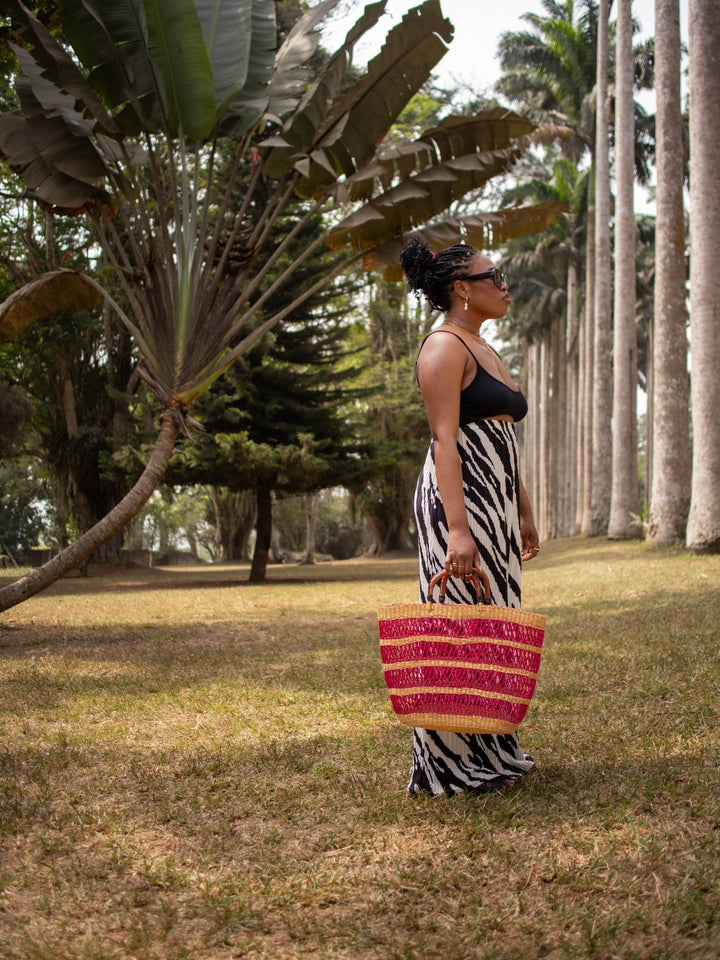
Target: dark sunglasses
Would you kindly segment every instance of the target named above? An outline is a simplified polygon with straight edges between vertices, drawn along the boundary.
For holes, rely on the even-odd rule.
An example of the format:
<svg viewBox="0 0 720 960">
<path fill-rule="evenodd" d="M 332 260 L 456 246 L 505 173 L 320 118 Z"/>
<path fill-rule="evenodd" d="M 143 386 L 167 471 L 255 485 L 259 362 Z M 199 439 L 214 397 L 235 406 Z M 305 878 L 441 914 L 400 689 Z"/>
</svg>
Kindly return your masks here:
<svg viewBox="0 0 720 960">
<path fill-rule="evenodd" d="M 477 280 L 492 279 L 496 287 L 500 288 L 504 285 L 509 285 L 508 276 L 496 268 L 492 268 L 491 270 L 480 273 L 458 277 L 455 279 L 472 281 Z"/>
</svg>

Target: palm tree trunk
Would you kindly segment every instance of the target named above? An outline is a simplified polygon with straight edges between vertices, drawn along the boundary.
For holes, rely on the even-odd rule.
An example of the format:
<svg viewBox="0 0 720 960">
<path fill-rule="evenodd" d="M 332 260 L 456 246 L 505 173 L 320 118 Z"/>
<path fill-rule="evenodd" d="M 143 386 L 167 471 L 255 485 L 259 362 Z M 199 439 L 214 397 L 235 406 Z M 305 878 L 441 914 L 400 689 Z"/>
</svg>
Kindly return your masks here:
<svg viewBox="0 0 720 960">
<path fill-rule="evenodd" d="M 574 535 L 577 529 L 576 522 L 578 511 L 578 470 L 579 452 L 581 448 L 579 434 L 579 369 L 580 327 L 577 306 L 577 270 L 575 264 L 571 263 L 568 268 L 567 281 L 567 333 L 565 351 L 565 361 L 567 365 L 568 394 L 566 428 L 563 442 L 566 450 L 566 465 L 568 494 L 565 537 Z"/>
<path fill-rule="evenodd" d="M 574 436 L 577 447 L 576 476 L 575 485 L 575 516 L 574 533 L 582 533 L 585 510 L 584 492 L 586 479 L 585 475 L 586 447 L 585 439 L 586 429 L 586 383 L 588 375 L 586 368 L 586 347 L 588 312 L 586 302 L 584 308 L 579 309 L 578 318 L 577 359 L 577 421 Z M 587 287 L 582 291 L 587 295 Z"/>
<path fill-rule="evenodd" d="M 582 514 L 581 531 L 583 535 L 589 535 L 591 530 L 591 502 L 592 480 L 593 444 L 593 386 L 594 364 L 594 324 L 595 256 L 595 204 L 589 207 L 587 216 L 586 269 L 586 306 L 584 322 L 584 349 L 582 361 L 584 370 L 583 385 L 583 433 Z"/>
<path fill-rule="evenodd" d="M 653 455 L 654 419 L 654 318 L 651 317 L 648 326 L 646 353 L 646 367 L 647 371 L 646 388 L 646 414 L 645 431 L 646 437 L 645 448 L 645 484 L 643 508 L 645 517 L 649 516 L 650 503 L 653 480 L 652 473 Z"/>
<path fill-rule="evenodd" d="M 539 517 L 538 531 L 543 539 L 549 539 L 553 537 L 549 514 L 549 503 L 551 492 L 552 481 L 549 467 L 550 459 L 550 433 L 549 398 L 550 394 L 549 383 L 549 357 L 550 353 L 547 334 L 539 344 L 539 390 L 540 402 L 539 411 L 540 415 L 538 473 L 540 486 Z"/>
<path fill-rule="evenodd" d="M 694 551 L 719 552 L 720 548 L 720 420 L 717 413 L 720 408 L 720 270 L 717 265 L 720 249 L 720 182 L 716 174 L 720 148 L 720 12 L 717 0 L 689 0 L 689 33 L 690 139 L 692 160 L 690 237 L 691 245 L 691 345 L 693 449 L 692 495 L 686 545 Z"/>
<path fill-rule="evenodd" d="M 634 117 L 631 0 L 617 0 L 615 133 L 616 141 L 615 262 L 613 369 L 612 471 L 611 506 L 608 536 L 615 539 L 629 539 L 637 536 L 639 531 L 633 520 L 639 513 L 639 502 L 637 468 L 637 425 L 636 406 L 637 384 L 637 338 L 635 312 L 636 290 L 636 231 L 633 196 L 634 164 Z"/>
<path fill-rule="evenodd" d="M 608 110 L 607 82 L 608 74 L 608 26 L 609 0 L 600 0 L 598 16 L 598 41 L 597 58 L 595 168 L 595 265 L 593 397 L 592 478 L 589 535 L 597 536 L 607 533 L 611 492 L 612 400 L 612 284 L 611 269 Z"/>
<path fill-rule="evenodd" d="M 683 150 L 680 87 L 680 37 L 678 0 L 656 0 L 656 27 L 655 54 L 657 101 L 656 144 L 657 171 L 654 312 L 654 373 L 652 490 L 647 540 L 654 543 L 672 543 L 684 540 L 690 496 L 689 389 L 687 366 L 685 244 L 683 197 Z"/>
<path fill-rule="evenodd" d="M 140 478 L 124 498 L 100 521 L 76 541 L 38 569 L 0 590 L 0 612 L 20 603 L 43 590 L 77 566 L 128 524 L 140 511 L 157 487 L 166 469 L 173 452 L 179 427 L 179 417 L 173 410 L 165 410 L 162 416 L 160 430 L 151 456 Z"/>
<path fill-rule="evenodd" d="M 548 437 L 550 448 L 550 491 L 548 499 L 548 515 L 549 535 L 552 540 L 565 535 L 565 506 L 567 502 L 567 485 L 568 477 L 566 465 L 565 428 L 567 413 L 567 369 L 565 361 L 565 315 L 560 313 L 553 322 L 550 338 L 549 358 L 551 395 L 549 399 L 549 433 Z"/>
<path fill-rule="evenodd" d="M 539 447 L 539 401 L 537 389 L 538 373 L 537 345 L 533 343 L 528 347 L 527 358 L 527 373 L 526 394 L 529 408 L 527 417 L 518 426 L 518 435 L 520 447 L 521 473 L 530 500 L 534 507 L 536 524 L 539 524 L 540 498 L 540 484 L 538 478 L 537 452 Z"/>
</svg>

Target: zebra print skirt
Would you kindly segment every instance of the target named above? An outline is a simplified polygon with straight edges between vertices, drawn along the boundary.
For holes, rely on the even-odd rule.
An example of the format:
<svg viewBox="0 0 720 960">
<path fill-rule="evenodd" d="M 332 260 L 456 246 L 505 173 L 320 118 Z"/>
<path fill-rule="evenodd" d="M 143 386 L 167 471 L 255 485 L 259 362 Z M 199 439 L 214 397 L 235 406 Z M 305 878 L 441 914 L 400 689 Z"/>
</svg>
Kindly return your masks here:
<svg viewBox="0 0 720 960">
<path fill-rule="evenodd" d="M 471 533 L 477 543 L 482 567 L 489 576 L 492 603 L 517 608 L 521 599 L 521 547 L 519 523 L 519 478 L 516 434 L 512 422 L 497 420 L 482 420 L 459 427 L 458 447 L 461 458 L 464 495 Z M 414 732 L 412 768 L 408 788 L 409 793 L 454 794 L 469 790 L 484 791 L 519 778 L 534 767 L 534 760 L 522 751 L 516 734 L 500 735 L 457 734 L 416 728 Z M 448 528 L 437 485 L 433 443 L 431 443 L 415 492 L 415 513 L 418 531 L 420 586 L 420 602 L 428 602 L 427 587 L 432 576 L 444 568 L 448 538 Z M 477 600 L 472 586 L 452 578 L 447 585 L 446 602 L 475 604 Z"/>
</svg>

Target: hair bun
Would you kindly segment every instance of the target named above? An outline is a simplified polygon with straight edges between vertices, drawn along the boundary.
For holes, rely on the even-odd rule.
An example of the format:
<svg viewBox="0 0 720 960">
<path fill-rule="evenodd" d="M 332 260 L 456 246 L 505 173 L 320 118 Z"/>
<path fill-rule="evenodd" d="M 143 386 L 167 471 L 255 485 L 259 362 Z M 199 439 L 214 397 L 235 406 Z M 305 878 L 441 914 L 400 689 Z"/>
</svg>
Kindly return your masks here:
<svg viewBox="0 0 720 960">
<path fill-rule="evenodd" d="M 427 243 L 418 237 L 412 237 L 405 244 L 400 256 L 400 264 L 408 280 L 408 284 L 412 290 L 425 291 L 427 273 L 432 270 L 435 255 L 430 249 Z"/>
</svg>

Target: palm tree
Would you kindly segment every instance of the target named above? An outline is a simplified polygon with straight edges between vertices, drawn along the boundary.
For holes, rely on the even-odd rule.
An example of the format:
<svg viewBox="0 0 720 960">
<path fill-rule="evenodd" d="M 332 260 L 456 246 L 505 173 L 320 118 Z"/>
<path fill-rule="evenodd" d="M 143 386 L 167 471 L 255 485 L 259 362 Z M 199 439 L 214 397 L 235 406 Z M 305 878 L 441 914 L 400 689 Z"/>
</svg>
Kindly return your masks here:
<svg viewBox="0 0 720 960">
<path fill-rule="evenodd" d="M 609 249 L 609 196 L 605 185 L 598 199 L 603 209 L 596 211 L 595 143 L 596 139 L 596 102 L 605 107 L 605 98 L 596 97 L 598 37 L 600 21 L 607 28 L 607 6 L 601 18 L 596 0 L 567 0 L 563 3 L 543 0 L 544 15 L 526 14 L 523 18 L 532 29 L 504 34 L 500 42 L 499 57 L 504 73 L 496 88 L 517 103 L 538 125 L 537 135 L 553 136 L 568 157 L 577 161 L 589 155 L 594 175 L 588 179 L 588 196 L 584 211 L 586 245 L 584 269 L 576 279 L 586 306 L 577 330 L 577 346 L 581 359 L 577 375 L 579 429 L 576 442 L 577 504 L 577 525 L 585 533 L 602 533 L 607 525 L 610 496 L 610 389 L 611 289 L 608 275 Z M 647 132 L 650 119 L 635 102 L 635 171 L 638 181 L 647 183 L 650 146 Z M 634 50 L 634 74 L 637 87 L 648 87 L 652 81 L 649 52 L 644 45 Z M 599 298 L 601 317 L 599 333 L 600 355 L 595 348 L 595 297 Z M 608 37 L 602 44 L 607 48 L 610 75 L 615 69 Z M 598 256 L 604 274 L 596 284 L 595 276 Z M 608 119 L 599 125 L 606 145 Z M 601 248 L 596 251 L 596 230 L 603 239 Z M 601 414 L 592 408 L 600 402 Z"/>
<path fill-rule="evenodd" d="M 524 480 L 535 506 L 536 521 L 543 537 L 566 536 L 576 532 L 578 452 L 581 441 L 580 394 L 580 322 L 577 280 L 582 256 L 584 215 L 587 192 L 587 176 L 565 158 L 556 155 L 551 179 L 547 178 L 548 155 L 542 165 L 527 178 L 521 174 L 519 184 L 503 196 L 504 201 L 532 200 L 561 202 L 568 212 L 548 229 L 539 241 L 533 237 L 522 238 L 508 243 L 503 262 L 513 279 L 513 300 L 512 319 L 500 323 L 500 329 L 510 341 L 520 339 L 531 344 L 527 362 L 527 385 L 531 397 L 528 427 L 521 427 Z"/>
<path fill-rule="evenodd" d="M 554 0 L 541 0 L 546 16 L 527 12 L 522 18 L 532 29 L 503 34 L 499 42 L 498 57 L 503 73 L 495 88 L 511 101 L 523 105 L 523 110 L 539 124 L 549 124 L 555 129 L 564 153 L 576 164 L 588 153 L 593 154 L 595 138 L 595 108 L 593 100 L 596 71 L 597 4 L 592 0 L 569 0 L 559 3 Z"/>
<path fill-rule="evenodd" d="M 694 551 L 720 552 L 720 422 L 718 415 L 720 400 L 717 372 L 720 367 L 720 272 L 717 267 L 720 256 L 720 187 L 717 176 L 717 158 L 720 154 L 720 72 L 717 68 L 717 53 L 720 48 L 720 17 L 717 0 L 690 0 L 689 15 L 690 110 L 691 196 L 690 239 L 691 243 L 690 278 L 693 453 L 692 493 L 686 543 Z"/>
<path fill-rule="evenodd" d="M 163 474 L 193 401 L 231 364 L 318 288 L 304 290 L 277 314 L 262 312 L 275 291 L 290 280 L 297 265 L 327 243 L 347 253 L 317 285 L 327 284 L 353 261 L 379 262 L 373 250 L 443 212 L 452 202 L 513 165 L 533 124 L 502 109 L 473 117 L 450 117 L 415 141 L 378 154 L 378 147 L 396 117 L 444 53 L 453 31 L 436 0 L 428 0 L 406 14 L 361 78 L 345 83 L 353 46 L 381 17 L 384 3 L 368 6 L 341 46 L 310 78 L 304 68 L 317 48 L 317 26 L 337 0 L 325 0 L 302 17 L 277 50 L 274 0 L 243 0 L 221 5 L 194 0 L 60 0 L 57 17 L 63 44 L 21 0 L 1 0 L 0 9 L 13 19 L 19 74 L 16 85 L 19 110 L 0 115 L 0 152 L 22 179 L 31 197 L 61 214 L 88 216 L 98 241 L 124 287 L 125 309 L 91 277 L 56 269 L 14 295 L 0 310 L 1 331 L 19 330 L 36 318 L 106 300 L 131 331 L 141 359 L 137 369 L 161 404 L 160 431 L 145 472 L 128 496 L 104 519 L 44 567 L 0 591 L 0 610 L 31 596 L 91 554 L 138 512 Z M 306 248 L 301 259 L 278 268 L 288 246 L 310 218 L 334 206 L 334 227 Z M 306 210 L 278 245 L 269 241 L 288 203 L 297 196 L 308 199 Z M 477 217 L 474 228 L 486 236 L 503 219 Z M 236 182 L 246 184 L 242 204 L 230 206 Z M 234 158 L 229 172 L 219 161 L 228 145 Z M 556 214 L 550 211 L 531 225 L 534 230 Z M 522 230 L 516 211 L 506 229 Z M 446 230 L 459 239 L 459 224 L 450 222 Z"/>
<path fill-rule="evenodd" d="M 657 167 L 653 359 L 652 484 L 647 538 L 651 543 L 678 543 L 684 539 L 690 495 L 689 387 L 687 371 L 685 233 L 684 210 L 682 193 L 684 164 L 680 91 L 680 37 L 678 0 L 656 0 Z"/>
<path fill-rule="evenodd" d="M 633 78 L 631 0 L 618 0 L 617 13 L 615 86 L 615 141 L 616 145 L 615 178 L 616 185 L 615 214 L 613 345 L 612 481 L 610 517 L 608 535 L 615 539 L 627 539 L 638 536 L 639 531 L 633 520 L 639 513 L 636 401 L 637 387 L 637 338 L 635 312 L 636 290 L 636 230 L 633 199 L 634 173 L 634 143 Z"/>
<path fill-rule="evenodd" d="M 590 512 L 585 531 L 589 535 L 601 535 L 607 531 L 611 491 L 611 459 L 608 455 L 612 445 L 611 419 L 612 415 L 612 281 L 610 227 L 609 137 L 608 73 L 609 59 L 608 21 L 609 9 L 608 0 L 600 0 L 598 17 L 596 104 L 595 177 L 595 255 L 593 391 L 592 458 Z"/>
</svg>

